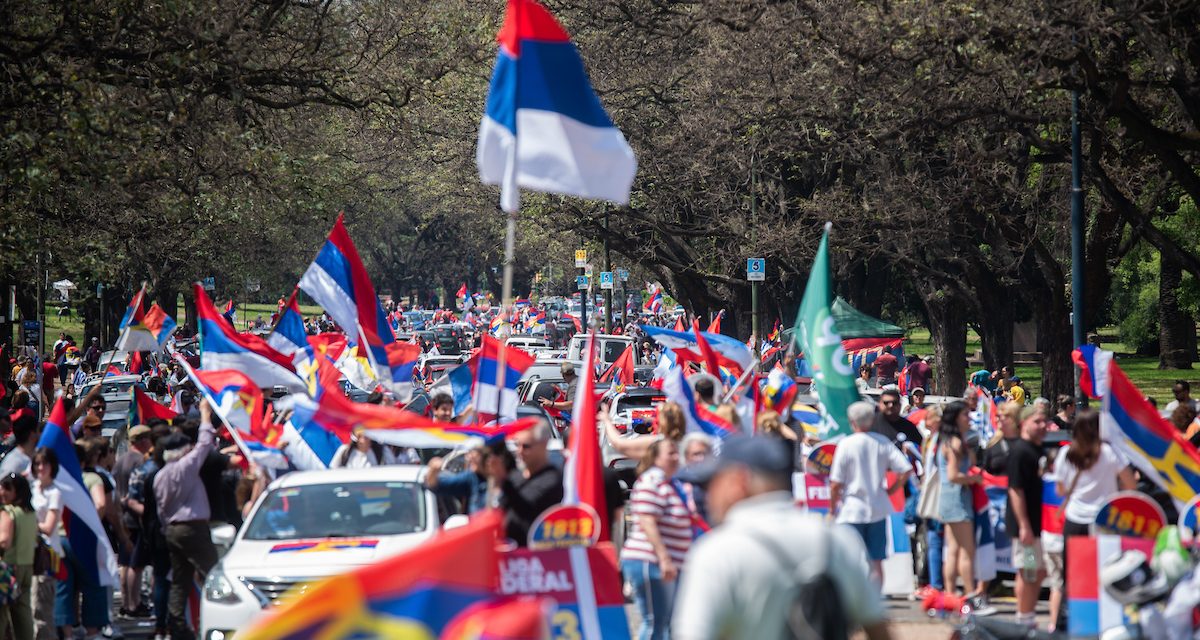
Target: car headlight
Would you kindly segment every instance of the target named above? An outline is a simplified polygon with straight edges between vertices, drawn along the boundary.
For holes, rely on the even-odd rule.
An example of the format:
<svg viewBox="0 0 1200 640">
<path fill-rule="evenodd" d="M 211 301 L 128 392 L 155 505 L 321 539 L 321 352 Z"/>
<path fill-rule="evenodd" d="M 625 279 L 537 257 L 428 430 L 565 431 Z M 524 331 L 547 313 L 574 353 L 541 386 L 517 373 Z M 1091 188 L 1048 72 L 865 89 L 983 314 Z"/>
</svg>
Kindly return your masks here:
<svg viewBox="0 0 1200 640">
<path fill-rule="evenodd" d="M 234 604 L 242 600 L 235 591 L 232 581 L 227 578 L 221 567 L 217 564 L 207 575 L 203 588 L 205 599 L 211 602 L 226 604 Z"/>
</svg>

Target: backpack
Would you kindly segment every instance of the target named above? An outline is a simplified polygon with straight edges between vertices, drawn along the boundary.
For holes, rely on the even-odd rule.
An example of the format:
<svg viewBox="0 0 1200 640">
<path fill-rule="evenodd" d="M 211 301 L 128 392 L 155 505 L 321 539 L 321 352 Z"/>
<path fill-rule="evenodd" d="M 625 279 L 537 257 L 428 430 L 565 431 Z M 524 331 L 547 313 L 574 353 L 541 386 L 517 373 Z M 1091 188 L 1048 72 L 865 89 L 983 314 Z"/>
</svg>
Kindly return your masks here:
<svg viewBox="0 0 1200 640">
<path fill-rule="evenodd" d="M 850 627 L 837 583 L 829 572 L 828 559 L 831 545 L 831 531 L 822 528 L 817 547 L 808 551 L 805 555 L 809 560 L 814 558 L 824 560 L 814 572 L 811 567 L 800 564 L 792 566 L 791 557 L 781 545 L 767 535 L 753 530 L 750 537 L 769 550 L 780 562 L 780 566 L 790 566 L 793 577 L 792 602 L 781 638 L 799 640 L 847 640 L 850 635 Z"/>
</svg>

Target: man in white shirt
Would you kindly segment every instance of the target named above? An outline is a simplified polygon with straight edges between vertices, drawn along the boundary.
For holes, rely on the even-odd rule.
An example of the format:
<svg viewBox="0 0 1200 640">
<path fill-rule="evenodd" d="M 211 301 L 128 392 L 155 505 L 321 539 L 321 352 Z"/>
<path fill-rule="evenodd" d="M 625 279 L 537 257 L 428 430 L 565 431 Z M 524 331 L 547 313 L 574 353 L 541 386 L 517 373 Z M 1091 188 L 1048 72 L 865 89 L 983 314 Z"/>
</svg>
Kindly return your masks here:
<svg viewBox="0 0 1200 640">
<path fill-rule="evenodd" d="M 1175 399 L 1166 405 L 1165 410 L 1166 415 L 1170 416 L 1178 406 L 1185 403 L 1191 406 L 1192 410 L 1200 413 L 1200 401 L 1190 398 L 1190 383 L 1185 380 L 1177 380 L 1172 389 Z"/>
<path fill-rule="evenodd" d="M 875 420 L 875 409 L 870 403 L 860 401 L 851 405 L 847 411 L 855 433 L 838 442 L 830 474 L 830 511 L 839 524 L 846 524 L 858 531 L 866 546 L 871 566 L 871 576 L 877 585 L 882 585 L 882 562 L 886 557 L 886 520 L 892 509 L 889 496 L 896 488 L 902 486 L 912 471 L 912 466 L 896 446 L 885 437 L 871 430 Z M 897 474 L 891 485 L 887 484 L 887 471 Z"/>
<path fill-rule="evenodd" d="M 870 640 L 887 640 L 890 636 L 879 588 L 870 582 L 859 537 L 844 527 L 831 527 L 824 519 L 797 509 L 791 494 L 792 459 L 780 440 L 758 437 L 732 437 L 724 441 L 720 455 L 683 470 L 675 477 L 682 481 L 707 487 L 706 498 L 711 520 L 719 525 L 692 544 L 681 579 L 672 620 L 671 637 L 677 640 L 748 639 L 791 637 L 799 626 L 813 621 L 798 619 L 797 605 L 838 603 L 846 630 L 852 632 L 861 626 Z M 800 597 L 800 588 L 831 584 L 834 592 L 816 602 Z"/>
</svg>

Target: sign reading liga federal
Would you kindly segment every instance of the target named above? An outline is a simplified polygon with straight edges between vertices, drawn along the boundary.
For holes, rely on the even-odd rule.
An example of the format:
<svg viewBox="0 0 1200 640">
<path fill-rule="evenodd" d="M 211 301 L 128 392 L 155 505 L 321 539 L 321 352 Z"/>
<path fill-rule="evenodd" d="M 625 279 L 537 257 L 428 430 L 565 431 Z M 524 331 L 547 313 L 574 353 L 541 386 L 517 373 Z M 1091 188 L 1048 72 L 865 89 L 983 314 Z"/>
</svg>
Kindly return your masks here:
<svg viewBox="0 0 1200 640">
<path fill-rule="evenodd" d="M 579 505 L 559 505 L 551 508 L 539 515 L 530 528 L 528 543 L 529 549 L 552 549 L 576 546 L 592 546 L 598 541 L 600 533 L 599 516 L 588 504 Z"/>
<path fill-rule="evenodd" d="M 747 280 L 752 282 L 757 281 L 765 281 L 765 258 L 749 258 L 747 261 Z"/>
<path fill-rule="evenodd" d="M 576 268 L 584 268 L 587 264 L 587 251 L 583 249 L 575 250 L 575 260 L 574 260 Z"/>
<path fill-rule="evenodd" d="M 1166 524 L 1165 514 L 1160 505 L 1143 493 L 1135 491 L 1122 491 L 1112 496 L 1101 508 L 1097 515 L 1095 522 L 1097 534 L 1108 534 L 1141 538 L 1155 539 L 1160 531 Z"/>
</svg>

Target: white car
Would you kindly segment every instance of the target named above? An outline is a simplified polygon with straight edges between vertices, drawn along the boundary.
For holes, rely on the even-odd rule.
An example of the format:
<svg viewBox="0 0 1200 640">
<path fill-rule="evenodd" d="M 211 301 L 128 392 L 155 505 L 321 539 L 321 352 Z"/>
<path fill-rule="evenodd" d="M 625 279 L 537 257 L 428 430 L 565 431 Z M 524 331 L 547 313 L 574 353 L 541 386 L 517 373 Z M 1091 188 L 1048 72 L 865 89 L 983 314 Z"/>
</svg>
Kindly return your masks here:
<svg viewBox="0 0 1200 640">
<path fill-rule="evenodd" d="M 231 548 L 206 577 L 200 607 L 200 636 L 201 640 L 224 640 L 243 628 L 290 590 L 302 591 L 309 583 L 365 565 L 417 546 L 434 535 L 440 523 L 434 495 L 423 486 L 423 468 L 414 466 L 382 466 L 364 469 L 338 469 L 289 473 L 274 481 L 258 502 L 233 540 Z"/>
</svg>

